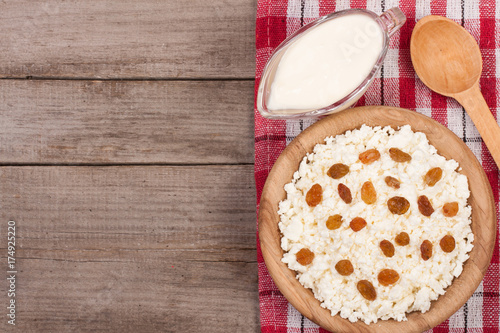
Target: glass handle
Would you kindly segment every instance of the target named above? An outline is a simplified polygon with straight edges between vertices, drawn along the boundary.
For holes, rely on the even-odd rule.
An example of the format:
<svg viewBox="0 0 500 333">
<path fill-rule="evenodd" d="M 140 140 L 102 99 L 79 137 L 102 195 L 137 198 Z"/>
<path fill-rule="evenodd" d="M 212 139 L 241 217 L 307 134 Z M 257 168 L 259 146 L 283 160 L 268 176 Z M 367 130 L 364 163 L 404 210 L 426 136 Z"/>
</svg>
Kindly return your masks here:
<svg viewBox="0 0 500 333">
<path fill-rule="evenodd" d="M 395 7 L 386 11 L 379 16 L 384 25 L 389 36 L 390 37 L 399 30 L 406 20 L 406 18 L 402 11 L 399 8 Z"/>
</svg>

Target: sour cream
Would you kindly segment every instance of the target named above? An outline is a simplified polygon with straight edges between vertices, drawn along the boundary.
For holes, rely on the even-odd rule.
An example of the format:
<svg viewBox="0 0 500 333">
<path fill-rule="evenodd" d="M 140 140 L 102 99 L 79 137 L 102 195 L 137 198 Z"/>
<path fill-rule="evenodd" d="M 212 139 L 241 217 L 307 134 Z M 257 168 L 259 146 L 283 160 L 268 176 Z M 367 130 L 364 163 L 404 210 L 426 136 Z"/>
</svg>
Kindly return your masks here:
<svg viewBox="0 0 500 333">
<path fill-rule="evenodd" d="M 279 63 L 272 85 L 267 107 L 271 110 L 294 109 L 316 109 L 329 106 L 343 98 L 356 89 L 369 75 L 381 54 L 384 44 L 384 32 L 377 22 L 370 16 L 361 14 L 353 14 L 339 17 L 323 23 L 313 28 L 289 46 Z"/>
</svg>

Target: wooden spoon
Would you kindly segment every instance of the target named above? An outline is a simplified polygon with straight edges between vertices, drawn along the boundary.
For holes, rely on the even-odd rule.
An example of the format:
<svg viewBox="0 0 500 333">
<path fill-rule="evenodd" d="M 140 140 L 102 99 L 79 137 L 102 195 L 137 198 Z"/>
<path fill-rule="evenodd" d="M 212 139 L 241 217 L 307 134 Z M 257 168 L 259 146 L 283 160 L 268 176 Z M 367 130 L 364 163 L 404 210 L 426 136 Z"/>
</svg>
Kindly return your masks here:
<svg viewBox="0 0 500 333">
<path fill-rule="evenodd" d="M 479 80 L 482 69 L 482 60 L 479 48 L 474 38 L 463 28 L 452 20 L 439 16 L 426 16 L 417 23 L 412 34 L 410 48 L 412 61 L 416 72 L 425 85 L 437 93 L 454 98 L 463 106 L 476 126 L 498 167 L 500 167 L 500 129 L 487 104 L 479 88 Z"/>
</svg>

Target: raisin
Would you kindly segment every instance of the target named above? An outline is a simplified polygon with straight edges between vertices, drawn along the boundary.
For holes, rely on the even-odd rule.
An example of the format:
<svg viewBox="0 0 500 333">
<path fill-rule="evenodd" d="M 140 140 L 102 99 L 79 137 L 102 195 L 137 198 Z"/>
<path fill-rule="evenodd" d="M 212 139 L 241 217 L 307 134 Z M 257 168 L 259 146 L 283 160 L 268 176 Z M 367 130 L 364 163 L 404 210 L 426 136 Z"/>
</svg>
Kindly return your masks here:
<svg viewBox="0 0 500 333">
<path fill-rule="evenodd" d="M 360 154 L 359 155 L 359 160 L 364 164 L 370 164 L 379 159 L 380 158 L 380 154 L 378 150 L 374 149 L 370 149 Z"/>
<path fill-rule="evenodd" d="M 433 186 L 441 179 L 442 175 L 442 169 L 438 167 L 436 167 L 429 170 L 424 177 L 424 182 L 429 186 Z"/>
<path fill-rule="evenodd" d="M 388 176 L 386 177 L 385 178 L 385 182 L 388 186 L 393 188 L 398 189 L 400 188 L 400 181 L 394 177 Z"/>
<path fill-rule="evenodd" d="M 399 280 L 399 275 L 395 270 L 389 269 L 383 269 L 378 275 L 378 280 L 381 285 L 386 286 L 394 284 Z"/>
<path fill-rule="evenodd" d="M 352 197 L 350 189 L 345 185 L 341 183 L 339 183 L 338 188 L 338 192 L 340 197 L 345 203 L 350 204 L 352 201 Z"/>
<path fill-rule="evenodd" d="M 363 201 L 367 204 L 371 204 L 375 203 L 377 196 L 377 194 L 372 182 L 371 181 L 367 181 L 362 185 L 361 192 L 361 197 Z"/>
<path fill-rule="evenodd" d="M 355 217 L 350 223 L 350 228 L 355 232 L 357 232 L 364 228 L 367 224 L 366 220 L 360 217 Z"/>
<path fill-rule="evenodd" d="M 357 288 L 361 295 L 366 299 L 371 301 L 375 300 L 377 295 L 374 286 L 369 281 L 365 280 L 360 280 L 357 284 Z"/>
<path fill-rule="evenodd" d="M 405 246 L 409 244 L 410 243 L 410 239 L 408 233 L 404 232 L 400 232 L 395 238 L 396 245 L 397 244 L 401 246 Z"/>
<path fill-rule="evenodd" d="M 450 202 L 444 204 L 442 209 L 443 211 L 443 215 L 447 217 L 454 217 L 458 213 L 459 207 L 458 202 Z"/>
<path fill-rule="evenodd" d="M 424 261 L 427 261 L 432 255 L 432 243 L 428 240 L 424 240 L 420 246 L 421 256 Z"/>
<path fill-rule="evenodd" d="M 449 235 L 445 235 L 440 241 L 440 246 L 443 251 L 447 253 L 448 253 L 452 252 L 455 248 L 455 240 L 453 236 Z"/>
<path fill-rule="evenodd" d="M 390 148 L 389 151 L 390 156 L 393 161 L 398 162 L 407 162 L 412 160 L 411 155 L 408 154 L 404 152 L 397 148 Z"/>
<path fill-rule="evenodd" d="M 331 216 L 327 219 L 326 223 L 326 227 L 330 230 L 334 230 L 340 228 L 340 227 L 342 223 L 342 216 L 338 214 Z"/>
<path fill-rule="evenodd" d="M 417 201 L 418 205 L 418 208 L 421 214 L 428 217 L 434 212 L 434 210 L 427 196 L 423 195 L 421 196 L 419 196 Z"/>
<path fill-rule="evenodd" d="M 318 205 L 322 200 L 322 189 L 321 185 L 318 184 L 314 184 L 309 190 L 306 195 L 306 200 L 307 204 L 311 207 L 314 207 Z"/>
<path fill-rule="evenodd" d="M 386 257 L 393 257 L 395 252 L 395 250 L 394 246 L 390 241 L 386 240 L 382 240 L 379 245 L 382 251 Z"/>
<path fill-rule="evenodd" d="M 352 263 L 348 260 L 340 260 L 335 266 L 335 268 L 339 274 L 343 276 L 347 276 L 353 273 L 354 269 Z"/>
<path fill-rule="evenodd" d="M 298 263 L 304 266 L 308 265 L 313 262 L 314 257 L 314 253 L 308 249 L 306 248 L 302 248 L 301 250 L 296 253 L 296 259 Z"/>
<path fill-rule="evenodd" d="M 346 165 L 341 163 L 336 163 L 338 164 L 335 164 L 328 170 L 327 175 L 334 179 L 339 179 L 345 176 L 349 171 L 349 166 Z"/>
<path fill-rule="evenodd" d="M 408 200 L 403 197 L 396 196 L 391 198 L 387 201 L 388 208 L 392 214 L 402 215 L 407 212 L 410 206 L 410 204 Z"/>
</svg>

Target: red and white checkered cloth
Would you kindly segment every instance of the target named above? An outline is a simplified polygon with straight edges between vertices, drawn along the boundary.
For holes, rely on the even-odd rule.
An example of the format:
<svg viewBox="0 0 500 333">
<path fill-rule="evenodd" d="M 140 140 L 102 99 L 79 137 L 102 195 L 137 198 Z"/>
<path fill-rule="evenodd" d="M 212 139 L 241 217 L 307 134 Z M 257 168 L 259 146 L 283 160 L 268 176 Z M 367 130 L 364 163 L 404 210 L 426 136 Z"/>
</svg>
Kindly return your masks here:
<svg viewBox="0 0 500 333">
<path fill-rule="evenodd" d="M 305 24 L 330 12 L 351 8 L 365 8 L 379 14 L 393 7 L 399 7 L 407 17 L 405 25 L 392 38 L 385 62 L 379 75 L 357 105 L 384 105 L 407 108 L 431 117 L 446 126 L 464 141 L 475 154 L 485 170 L 492 187 L 498 212 L 499 192 L 500 186 L 498 169 L 470 119 L 461 106 L 455 101 L 432 92 L 418 79 L 412 66 L 409 47 L 412 30 L 419 19 L 428 15 L 442 15 L 454 20 L 470 32 L 478 42 L 483 56 L 483 72 L 480 81 L 481 91 L 496 118 L 500 95 L 500 74 L 497 70 L 497 63 L 500 59 L 500 5 L 493 0 L 350 0 L 258 0 L 256 28 L 256 91 L 259 84 L 262 71 L 266 62 L 275 48 L 288 36 Z M 499 247 L 497 238 L 491 264 L 482 282 L 474 294 L 462 308 L 447 320 L 428 332 L 500 332 L 499 317 Z M 262 332 L 327 332 L 304 317 L 290 305 L 274 284 L 267 270 L 258 244 L 258 256 L 260 319 Z M 255 109 L 255 175 L 258 204 L 266 178 L 276 159 L 288 143 L 314 120 L 265 120 Z"/>
</svg>

